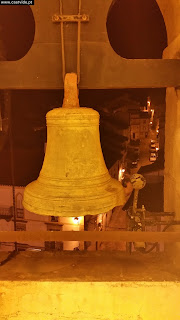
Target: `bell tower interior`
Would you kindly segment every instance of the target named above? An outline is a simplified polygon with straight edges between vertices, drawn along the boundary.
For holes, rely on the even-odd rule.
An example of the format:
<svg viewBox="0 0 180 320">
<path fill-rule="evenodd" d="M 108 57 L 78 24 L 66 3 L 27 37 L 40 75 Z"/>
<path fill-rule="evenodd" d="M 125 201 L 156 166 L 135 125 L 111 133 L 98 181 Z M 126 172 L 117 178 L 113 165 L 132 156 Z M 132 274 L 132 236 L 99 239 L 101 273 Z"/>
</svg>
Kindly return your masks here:
<svg viewBox="0 0 180 320">
<path fill-rule="evenodd" d="M 158 319 L 177 320 L 179 315 L 180 277 L 180 153 L 179 149 L 180 135 L 180 2 L 176 0 L 149 0 L 146 9 L 144 0 L 34 0 L 34 5 L 0 5 L 0 21 L 6 29 L 6 33 L 1 29 L 0 49 L 3 42 L 7 50 L 0 52 L 0 104 L 2 116 L 0 130 L 0 213 L 0 264 L 1 310 L 0 319 L 26 320 L 53 320 L 58 319 L 93 320 L 154 320 Z M 164 190 L 164 208 L 160 222 L 158 212 L 152 221 L 164 223 L 164 229 L 155 229 L 153 224 L 149 225 L 152 229 L 145 228 L 146 209 L 143 205 L 138 208 L 138 197 L 141 191 L 146 185 L 146 179 L 137 171 L 128 181 L 130 188 L 128 196 L 134 191 L 134 201 L 130 212 L 128 229 L 121 215 L 124 198 L 117 197 L 117 190 L 122 194 L 127 187 L 122 186 L 119 178 L 125 168 L 118 162 L 118 178 L 114 185 L 104 163 L 98 133 L 99 119 L 93 99 L 110 101 L 109 96 L 113 91 L 114 97 L 112 105 L 116 117 L 108 128 L 107 106 L 99 109 L 105 118 L 99 120 L 105 137 L 103 142 L 110 155 L 116 149 L 119 157 L 123 154 L 127 141 L 122 138 L 126 129 L 124 126 L 120 134 L 122 141 L 112 141 L 117 132 L 113 132 L 118 117 L 115 106 L 120 91 L 141 90 L 166 90 L 165 147 Z M 133 242 L 134 247 L 122 252 L 112 250 L 112 245 L 121 242 L 125 245 Z M 78 89 L 74 89 L 73 81 L 67 86 L 65 75 L 75 75 Z M 47 113 L 47 119 L 49 140 L 43 165 L 46 130 L 45 117 Z M 114 230 L 109 222 L 117 217 L 118 223 L 124 223 L 123 227 Z M 155 250 L 152 255 L 144 254 L 145 242 Z M 62 211 L 70 207 L 72 201 L 74 216 L 71 212 L 66 215 Z M 83 216 L 88 216 L 90 228 L 86 231 Z M 70 252 L 63 250 L 69 242 L 75 243 Z M 12 29 L 17 24 L 19 36 L 13 38 Z M 166 231 L 166 219 L 171 219 L 172 215 L 177 224 L 169 223 Z M 14 23 L 8 26 L 7 12 Z M 95 249 L 91 251 L 85 250 L 92 244 Z M 47 251 L 39 244 L 45 241 Z M 1 208 L 6 198 L 8 205 Z M 150 211 L 147 221 L 152 222 Z M 107 221 L 109 228 L 102 229 Z M 24 192 L 24 187 L 29 183 L 29 188 Z M 64 108 L 61 107 L 65 93 Z M 80 108 L 77 97 L 79 92 L 80 99 Z M 148 96 L 146 108 L 151 101 Z M 21 200 L 24 194 L 24 208 Z M 18 128 L 23 128 L 24 136 Z M 86 98 L 89 105 L 86 109 Z M 116 208 L 112 210 L 112 202 Z"/>
</svg>

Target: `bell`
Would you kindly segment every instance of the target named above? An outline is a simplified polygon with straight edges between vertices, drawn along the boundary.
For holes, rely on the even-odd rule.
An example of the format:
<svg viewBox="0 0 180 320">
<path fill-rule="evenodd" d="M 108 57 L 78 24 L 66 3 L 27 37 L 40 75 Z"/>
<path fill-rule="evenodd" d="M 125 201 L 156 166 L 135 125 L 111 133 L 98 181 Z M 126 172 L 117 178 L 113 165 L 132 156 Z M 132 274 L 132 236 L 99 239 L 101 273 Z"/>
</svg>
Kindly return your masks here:
<svg viewBox="0 0 180 320">
<path fill-rule="evenodd" d="M 79 107 L 77 83 L 77 75 L 73 73 L 66 74 L 64 88 L 65 93 L 64 96 L 63 107 L 54 109 L 47 113 L 46 117 L 47 123 L 47 143 L 46 152 L 43 165 L 38 179 L 26 186 L 24 193 L 23 205 L 28 211 L 43 215 L 74 217 L 88 215 L 94 215 L 106 212 L 113 208 L 124 204 L 125 200 L 124 190 L 120 182 L 114 179 L 110 176 L 105 164 L 100 144 L 99 129 L 99 113 L 94 110 L 89 108 Z"/>
</svg>

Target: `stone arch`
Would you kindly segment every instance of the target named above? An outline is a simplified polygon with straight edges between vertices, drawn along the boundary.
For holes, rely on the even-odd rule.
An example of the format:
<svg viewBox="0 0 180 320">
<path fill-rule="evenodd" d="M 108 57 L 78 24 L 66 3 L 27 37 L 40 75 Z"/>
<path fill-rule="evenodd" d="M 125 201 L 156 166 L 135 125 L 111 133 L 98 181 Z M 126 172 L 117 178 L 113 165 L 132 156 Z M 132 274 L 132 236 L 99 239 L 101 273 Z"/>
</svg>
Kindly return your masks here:
<svg viewBox="0 0 180 320">
<path fill-rule="evenodd" d="M 180 31 L 180 3 L 176 0 L 156 0 L 163 16 L 164 18 L 165 23 L 167 31 L 168 43 L 169 44 L 170 43 L 179 35 Z"/>
<path fill-rule="evenodd" d="M 16 208 L 23 209 L 23 203 L 22 205 L 23 197 L 23 196 L 21 192 L 18 192 L 16 195 L 15 199 L 16 207 Z"/>
<path fill-rule="evenodd" d="M 27 5 L 1 5 L 0 8 L 0 59 L 2 60 L 15 61 L 20 59 L 24 57 L 30 49 L 33 43 L 35 34 L 35 21 L 33 13 L 31 7 Z"/>
</svg>

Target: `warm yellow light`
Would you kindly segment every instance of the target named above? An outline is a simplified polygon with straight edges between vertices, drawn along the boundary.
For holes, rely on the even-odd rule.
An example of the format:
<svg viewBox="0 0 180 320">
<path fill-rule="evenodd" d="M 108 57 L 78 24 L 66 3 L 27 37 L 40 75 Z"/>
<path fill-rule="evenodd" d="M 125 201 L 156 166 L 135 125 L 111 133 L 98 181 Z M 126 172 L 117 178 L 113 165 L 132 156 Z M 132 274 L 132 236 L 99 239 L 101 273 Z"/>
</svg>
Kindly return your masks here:
<svg viewBox="0 0 180 320">
<path fill-rule="evenodd" d="M 125 169 L 124 168 L 120 168 L 119 170 L 118 179 L 120 182 L 123 178 L 123 175 L 125 171 Z"/>
<path fill-rule="evenodd" d="M 79 224 L 79 217 L 74 217 L 73 219 L 73 223 L 77 225 Z"/>
</svg>

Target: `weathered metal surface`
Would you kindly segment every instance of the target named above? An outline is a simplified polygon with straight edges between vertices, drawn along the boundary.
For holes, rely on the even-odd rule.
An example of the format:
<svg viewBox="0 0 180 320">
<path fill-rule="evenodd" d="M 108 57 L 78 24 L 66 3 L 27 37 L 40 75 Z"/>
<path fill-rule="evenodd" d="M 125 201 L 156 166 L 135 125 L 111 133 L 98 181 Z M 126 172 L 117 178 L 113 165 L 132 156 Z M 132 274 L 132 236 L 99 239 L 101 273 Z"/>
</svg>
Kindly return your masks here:
<svg viewBox="0 0 180 320">
<path fill-rule="evenodd" d="M 52 20 L 54 23 L 63 22 L 79 22 L 77 21 L 84 22 L 88 22 L 89 20 L 89 16 L 85 14 L 81 15 L 59 15 L 55 14 L 54 16 L 53 14 Z"/>
<path fill-rule="evenodd" d="M 81 25 L 81 71 L 79 88 L 101 89 L 106 88 L 123 88 L 158 87 L 175 87 L 180 86 L 180 60 L 127 60 L 117 55 L 110 46 L 106 29 L 106 21 L 109 8 L 111 4 L 112 0 L 82 0 L 82 5 L 81 14 L 89 14 L 89 22 Z M 56 89 L 63 88 L 62 69 L 61 48 L 60 25 L 52 23 L 52 16 L 60 14 L 59 4 L 59 0 L 37 0 L 32 8 L 36 25 L 35 39 L 33 44 L 27 55 L 18 61 L 8 62 L 0 62 L 0 89 Z M 64 26 L 65 61 L 66 68 L 65 72 L 76 72 L 77 68 L 77 33 L 78 27 L 76 23 L 66 22 Z M 78 15 L 78 1 L 67 0 L 63 2 L 63 15 Z"/>
<path fill-rule="evenodd" d="M 47 113 L 47 144 L 45 157 L 42 169 L 37 180 L 33 181 L 25 188 L 23 204 L 24 208 L 31 212 L 42 215 L 69 216 L 79 216 L 99 214 L 103 212 L 107 212 L 117 206 L 122 206 L 125 202 L 125 193 L 121 183 L 110 176 L 106 167 L 102 153 L 99 136 L 99 114 L 95 110 L 88 108 L 80 108 L 79 105 L 77 83 L 77 74 L 66 74 L 65 81 L 63 107 L 54 109 Z"/>
<path fill-rule="evenodd" d="M 117 241 L 136 242 L 142 241 L 147 242 L 161 242 L 159 241 L 168 242 L 180 242 L 180 232 L 149 232 L 115 231 L 77 231 L 79 232 L 73 231 L 30 231 L 0 231 L 0 241 L 4 242 L 12 242 L 16 241 L 19 242 L 31 240 L 34 241 L 94 241 L 112 241 L 119 242 Z"/>
</svg>

